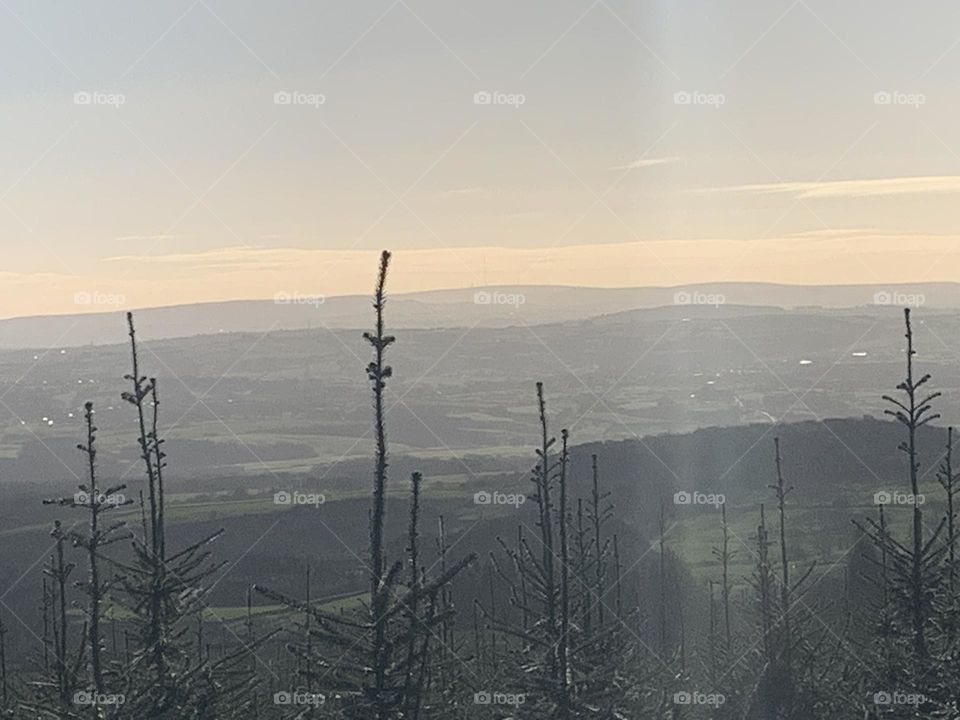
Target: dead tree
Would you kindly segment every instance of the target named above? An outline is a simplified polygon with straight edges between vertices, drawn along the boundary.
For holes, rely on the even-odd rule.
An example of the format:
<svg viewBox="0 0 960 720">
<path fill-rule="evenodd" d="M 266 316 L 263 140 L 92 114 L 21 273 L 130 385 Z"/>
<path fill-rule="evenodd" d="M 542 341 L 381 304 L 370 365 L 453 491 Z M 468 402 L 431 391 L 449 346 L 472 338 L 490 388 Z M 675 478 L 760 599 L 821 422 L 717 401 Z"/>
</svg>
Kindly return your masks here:
<svg viewBox="0 0 960 720">
<path fill-rule="evenodd" d="M 819 620 L 817 611 L 805 598 L 812 586 L 808 581 L 817 565 L 813 561 L 795 578 L 791 572 L 787 525 L 787 498 L 793 488 L 785 484 L 779 438 L 774 439 L 775 484 L 770 485 L 777 502 L 778 522 L 779 578 L 770 557 L 769 548 L 775 543 L 770 540 L 763 504 L 757 535 L 757 562 L 752 581 L 755 591 L 763 648 L 755 685 L 747 696 L 746 719 L 751 720 L 770 717 L 798 720 L 834 713 L 842 694 L 834 690 L 838 652 L 845 641 L 846 626 L 834 630 Z"/>
<path fill-rule="evenodd" d="M 70 628 L 67 611 L 69 579 L 76 565 L 67 559 L 65 549 L 69 534 L 64 529 L 61 522 L 57 519 L 50 534 L 55 539 L 54 551 L 44 564 L 43 573 L 50 581 L 48 599 L 49 627 L 52 637 L 52 661 L 37 678 L 28 682 L 33 694 L 15 703 L 22 709 L 40 717 L 69 717 L 71 712 L 75 711 L 74 694 L 82 685 L 82 677 L 86 659 L 86 644 L 87 628 L 85 624 L 76 641 L 76 646 L 72 647 Z"/>
<path fill-rule="evenodd" d="M 2 709 L 6 710 L 9 705 L 9 682 L 7 672 L 6 637 L 7 629 L 3 622 L 2 617 L 0 617 L 0 701 L 2 701 Z"/>
<path fill-rule="evenodd" d="M 611 519 L 613 514 L 613 506 L 609 503 L 610 491 L 601 492 L 600 487 L 597 454 L 592 454 L 591 459 L 592 479 L 591 492 L 588 504 L 588 516 L 592 526 L 594 535 L 592 541 L 594 552 L 593 562 L 595 575 L 594 590 L 597 597 L 602 598 L 606 593 L 606 559 L 609 549 L 609 541 L 602 538 L 602 526 Z M 596 601 L 597 615 L 597 624 L 600 629 L 604 626 L 604 603 Z"/>
<path fill-rule="evenodd" d="M 375 333 L 364 333 L 364 337 L 373 348 L 374 358 L 367 367 L 367 375 L 372 385 L 374 409 L 374 430 L 376 442 L 372 513 L 370 531 L 370 579 L 371 617 L 375 627 L 372 663 L 374 678 L 375 709 L 377 720 L 384 720 L 387 716 L 389 702 L 386 697 L 386 678 L 388 659 L 385 617 L 389 597 L 385 590 L 385 560 L 383 546 L 384 523 L 386 510 L 387 456 L 384 399 L 386 380 L 392 376 L 392 368 L 385 364 L 385 354 L 388 347 L 396 341 L 394 336 L 385 334 L 384 311 L 386 300 L 385 288 L 391 253 L 384 251 L 381 257 L 373 304 L 376 315 Z"/>
<path fill-rule="evenodd" d="M 916 500 L 919 496 L 919 462 L 917 450 L 917 430 L 941 416 L 932 411 L 932 402 L 941 396 L 940 392 L 925 394 L 920 391 L 932 377 L 927 373 L 916 379 L 914 372 L 914 348 L 910 309 L 904 308 L 906 348 L 906 378 L 896 387 L 903 393 L 903 401 L 884 394 L 883 399 L 892 405 L 894 409 L 886 409 L 885 413 L 893 417 L 905 427 L 907 437 L 898 448 L 907 455 L 908 462 L 908 477 L 913 501 L 911 546 L 909 550 L 911 567 L 910 574 L 911 614 L 914 652 L 918 659 L 925 661 L 928 655 L 926 627 L 930 610 L 925 591 L 924 571 L 926 554 L 923 537 L 923 516 L 921 506 Z"/>
<path fill-rule="evenodd" d="M 947 431 L 947 441 L 944 459 L 937 473 L 937 478 L 945 493 L 946 507 L 946 535 L 945 542 L 947 549 L 946 571 L 947 579 L 947 610 L 946 627 L 948 644 L 952 644 L 957 632 L 957 620 L 959 612 L 956 583 L 956 552 L 957 536 L 955 503 L 957 494 L 960 490 L 960 485 L 957 484 L 958 474 L 954 472 L 952 463 L 953 435 L 954 428 L 950 426 Z"/>
<path fill-rule="evenodd" d="M 159 427 L 157 380 L 140 374 L 140 362 L 133 316 L 127 313 L 133 371 L 124 377 L 131 382 L 132 390 L 122 393 L 122 399 L 135 408 L 138 434 L 137 438 L 147 486 L 147 504 L 140 500 L 144 535 L 132 537 L 132 559 L 110 559 L 116 573 L 117 598 L 131 614 L 135 640 L 127 683 L 126 712 L 150 717 L 183 716 L 202 708 L 205 712 L 226 713 L 225 708 L 245 707 L 253 679 L 246 675 L 239 683 L 234 680 L 245 668 L 251 649 L 238 640 L 238 648 L 225 648 L 216 660 L 193 651 L 186 637 L 189 623 L 204 609 L 207 589 L 213 578 L 227 563 L 213 561 L 210 546 L 224 531 L 218 530 L 185 547 L 171 551 L 167 542 L 163 475 L 166 459 Z M 257 642 L 264 642 L 270 635 L 262 635 Z"/>
<path fill-rule="evenodd" d="M 724 644 L 725 655 L 729 657 L 732 653 L 732 634 L 730 614 L 730 588 L 729 565 L 737 553 L 730 549 L 730 533 L 727 518 L 726 506 L 724 502 L 721 506 L 721 521 L 722 537 L 721 546 L 712 548 L 712 553 L 721 566 L 721 600 L 723 608 Z"/>
<path fill-rule="evenodd" d="M 558 660 L 558 717 L 562 720 L 568 720 L 571 712 L 570 671 L 570 647 L 571 635 L 570 612 L 570 558 L 567 528 L 568 515 L 567 500 L 567 468 L 569 463 L 568 446 L 569 435 L 567 429 L 561 429 L 561 446 L 559 474 L 559 499 L 558 522 L 559 529 L 561 574 L 560 583 L 560 635 L 557 648 Z"/>
<path fill-rule="evenodd" d="M 670 655 L 668 644 L 668 629 L 666 593 L 667 583 L 665 538 L 666 534 L 663 498 L 661 496 L 659 511 L 658 536 L 659 555 L 658 560 L 658 591 L 659 607 L 660 641 L 659 645 L 660 657 L 665 658 Z"/>
<path fill-rule="evenodd" d="M 780 610 L 783 639 L 782 661 L 788 675 L 791 671 L 792 640 L 791 627 L 791 591 L 788 553 L 786 535 L 786 513 L 785 508 L 786 498 L 793 488 L 785 486 L 782 469 L 779 437 L 774 437 L 775 451 L 776 484 L 769 487 L 774 490 L 778 508 L 779 520 L 779 539 L 781 563 L 780 602 Z"/>
<path fill-rule="evenodd" d="M 92 402 L 86 402 L 84 408 L 86 442 L 76 445 L 86 456 L 87 483 L 80 483 L 78 492 L 72 496 L 43 501 L 48 504 L 81 509 L 87 512 L 89 519 L 87 534 L 71 530 L 68 534 L 74 545 L 83 548 L 87 555 L 87 582 L 77 584 L 89 599 L 85 610 L 87 627 L 87 645 L 89 652 L 89 684 L 93 691 L 101 695 L 108 691 L 104 678 L 103 655 L 103 637 L 100 629 L 103 616 L 103 602 L 114 585 L 109 579 L 104 578 L 101 566 L 103 549 L 130 536 L 125 531 L 125 521 L 118 521 L 104 526 L 103 519 L 112 511 L 133 503 L 122 494 L 127 485 L 121 484 L 102 489 L 98 483 L 96 437 L 97 429 L 94 423 L 94 407 Z"/>
<path fill-rule="evenodd" d="M 532 717 L 560 719 L 588 717 L 612 717 L 627 711 L 627 697 L 634 688 L 637 654 L 630 626 L 614 612 L 614 621 L 604 620 L 603 626 L 587 621 L 594 614 L 593 605 L 605 605 L 610 590 L 620 593 L 619 581 L 613 589 L 599 576 L 604 595 L 599 594 L 593 563 L 607 564 L 609 541 L 603 537 L 602 526 L 610 516 L 602 501 L 606 496 L 595 482 L 589 512 L 599 520 L 598 527 L 586 528 L 582 502 L 579 506 L 575 538 L 571 538 L 569 434 L 562 430 L 560 448 L 550 435 L 542 382 L 537 384 L 537 411 L 540 423 L 536 462 L 531 474 L 538 530 L 533 537 L 539 545 L 531 546 L 532 539 L 519 531 L 515 547 L 498 537 L 502 553 L 510 563 L 502 563 L 492 554 L 496 575 L 508 589 L 514 615 L 495 615 L 490 607 L 482 610 L 489 624 L 504 637 L 507 654 L 500 662 L 510 662 L 509 676 L 529 700 L 523 710 Z"/>
<path fill-rule="evenodd" d="M 385 393 L 392 370 L 385 359 L 387 349 L 397 340 L 385 332 L 386 289 L 390 252 L 382 252 L 374 293 L 375 331 L 363 335 L 373 350 L 373 360 L 365 367 L 373 398 L 375 443 L 369 554 L 369 598 L 360 613 L 331 614 L 316 606 L 264 587 L 254 586 L 261 594 L 310 617 L 309 644 L 289 643 L 288 650 L 302 659 L 304 674 L 311 686 L 341 696 L 343 715 L 352 720 L 397 720 L 441 713 L 448 708 L 432 706 L 426 696 L 427 677 L 434 664 L 430 640 L 449 626 L 453 611 L 448 588 L 456 576 L 477 558 L 472 554 L 448 566 L 446 560 L 445 540 L 441 540 L 441 556 L 445 559 L 439 576 L 427 577 L 420 561 L 419 538 L 419 498 L 422 478 L 418 472 L 411 479 L 411 512 L 407 538 L 407 561 L 388 561 L 385 550 L 385 528 L 387 512 L 388 454 L 386 427 Z M 402 575 L 405 564 L 408 570 L 406 583 Z"/>
</svg>

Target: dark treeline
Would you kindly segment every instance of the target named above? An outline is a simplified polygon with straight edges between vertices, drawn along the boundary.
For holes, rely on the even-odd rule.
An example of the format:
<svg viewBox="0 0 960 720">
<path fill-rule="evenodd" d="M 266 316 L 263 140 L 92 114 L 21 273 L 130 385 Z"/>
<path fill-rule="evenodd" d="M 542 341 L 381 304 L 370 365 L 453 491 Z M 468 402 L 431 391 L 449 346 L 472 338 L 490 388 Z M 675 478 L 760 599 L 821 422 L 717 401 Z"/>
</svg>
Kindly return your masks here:
<svg viewBox="0 0 960 720">
<path fill-rule="evenodd" d="M 953 430 L 945 430 L 939 457 L 921 457 L 918 431 L 938 418 L 930 376 L 917 371 L 910 312 L 905 310 L 905 377 L 885 400 L 902 433 L 903 483 L 877 492 L 874 516 L 852 517 L 853 545 L 826 565 L 810 559 L 795 539 L 797 487 L 784 469 L 792 448 L 772 438 L 773 475 L 752 480 L 769 499 L 756 507 L 749 538 L 735 530 L 722 495 L 704 499 L 717 510 L 709 539 L 713 557 L 706 583 L 680 561 L 671 534 L 678 512 L 696 513 L 703 493 L 643 497 L 643 510 L 621 507 L 605 483 L 603 454 L 573 460 L 570 432 L 555 429 L 545 387 L 535 384 L 538 437 L 525 494 L 481 491 L 471 502 L 517 509 L 489 521 L 499 534 L 485 556 L 464 550 L 467 531 L 453 537 L 442 514 L 426 514 L 424 477 L 405 460 L 402 475 L 391 465 L 386 426 L 392 337 L 386 323 L 389 253 L 383 252 L 374 291 L 375 329 L 363 335 L 373 354 L 366 370 L 372 400 L 374 457 L 366 543 L 343 543 L 353 574 L 364 588 L 331 605 L 331 584 L 305 563 L 299 588 L 279 587 L 266 576 L 234 600 L 245 611 L 227 621 L 209 608 L 210 594 L 242 559 L 217 556 L 218 529 L 186 539 L 171 531 L 159 381 L 144 372 L 133 317 L 128 315 L 131 366 L 121 398 L 130 407 L 131 435 L 142 469 L 140 481 L 112 485 L 99 476 L 95 406 L 86 403 L 78 446 L 85 474 L 74 495 L 43 500 L 62 511 L 42 561 L 36 617 L 19 619 L 0 612 L 0 711 L 9 718 L 317 719 L 392 720 L 499 718 L 626 720 L 698 718 L 778 720 L 960 717 L 960 616 Z M 14 632 L 32 637 L 35 651 L 27 658 L 9 658 L 6 639 Z M 655 531 L 638 537 L 621 519 L 626 510 L 647 519 Z M 924 503 L 922 479 L 929 468 L 936 468 L 938 502 Z M 400 485 L 408 495 L 403 503 L 387 501 Z"/>
</svg>

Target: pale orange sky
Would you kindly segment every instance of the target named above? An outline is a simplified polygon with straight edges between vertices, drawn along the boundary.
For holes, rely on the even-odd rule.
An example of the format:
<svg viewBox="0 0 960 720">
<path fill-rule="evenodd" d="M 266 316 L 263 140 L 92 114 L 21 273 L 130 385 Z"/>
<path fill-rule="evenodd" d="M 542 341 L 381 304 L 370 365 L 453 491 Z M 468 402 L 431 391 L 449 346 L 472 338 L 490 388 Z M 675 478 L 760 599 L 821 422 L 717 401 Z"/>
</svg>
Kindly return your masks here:
<svg viewBox="0 0 960 720">
<path fill-rule="evenodd" d="M 923 278 L 927 281 L 955 281 L 960 275 L 960 255 L 956 237 L 886 236 L 867 230 L 818 233 L 754 241 L 709 240 L 669 241 L 521 249 L 497 247 L 460 248 L 448 250 L 406 250 L 395 255 L 390 286 L 396 292 L 488 285 L 556 284 L 607 287 L 693 285 L 717 281 L 758 281 L 793 284 L 867 284 L 900 282 L 900 278 Z M 84 312 L 167 305 L 175 298 L 188 298 L 193 302 L 272 297 L 279 293 L 332 296 L 368 292 L 377 251 L 337 251 L 233 247 L 195 253 L 145 257 L 125 256 L 105 260 L 101 277 L 51 273 L 34 276 L 0 273 L 0 306 L 11 309 L 13 315 Z M 139 270 L 134 278 L 121 271 L 132 266 Z"/>
<path fill-rule="evenodd" d="M 960 279 L 956 240 L 960 186 L 960 101 L 953 86 L 960 67 L 960 5 L 938 0 L 908 10 L 892 0 L 870 3 L 868 24 L 858 3 L 747 1 L 725 9 L 707 0 L 686 3 L 558 0 L 549 6 L 492 0 L 467 12 L 440 0 L 412 3 L 280 4 L 266 23 L 259 3 L 173 0 L 120 13 L 106 0 L 69 6 L 9 0 L 19 22 L 0 23 L 0 59 L 19 70 L 0 79 L 0 317 L 107 309 L 74 300 L 89 297 L 133 307 L 264 297 L 283 291 L 330 295 L 368 292 L 378 250 L 390 247 L 396 256 L 391 288 L 401 291 L 481 285 L 556 284 L 605 287 L 755 280 L 799 284 L 923 282 Z"/>
</svg>

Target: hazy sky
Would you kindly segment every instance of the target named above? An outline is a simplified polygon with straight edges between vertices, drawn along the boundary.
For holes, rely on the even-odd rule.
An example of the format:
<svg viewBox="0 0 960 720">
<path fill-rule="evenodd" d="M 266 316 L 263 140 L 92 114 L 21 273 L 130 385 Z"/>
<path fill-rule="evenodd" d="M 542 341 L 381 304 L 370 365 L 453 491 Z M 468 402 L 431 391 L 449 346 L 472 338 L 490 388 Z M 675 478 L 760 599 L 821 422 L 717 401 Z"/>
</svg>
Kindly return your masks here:
<svg viewBox="0 0 960 720">
<path fill-rule="evenodd" d="M 394 290 L 489 284 L 674 285 L 731 279 L 803 283 L 909 282 L 960 278 L 960 256 L 955 252 L 960 188 L 960 94 L 960 6 L 953 2 L 747 0 L 729 3 L 604 0 L 462 3 L 438 0 L 318 1 L 170 0 L 161 3 L 3 1 L 0 26 L 0 237 L 0 316 L 92 310 L 73 297 L 120 298 L 130 307 L 303 292 L 329 295 L 369 291 L 377 249 L 396 250 Z M 476 104 L 475 93 L 497 91 L 494 103 Z M 274 102 L 284 92 L 294 94 L 290 105 Z"/>
</svg>

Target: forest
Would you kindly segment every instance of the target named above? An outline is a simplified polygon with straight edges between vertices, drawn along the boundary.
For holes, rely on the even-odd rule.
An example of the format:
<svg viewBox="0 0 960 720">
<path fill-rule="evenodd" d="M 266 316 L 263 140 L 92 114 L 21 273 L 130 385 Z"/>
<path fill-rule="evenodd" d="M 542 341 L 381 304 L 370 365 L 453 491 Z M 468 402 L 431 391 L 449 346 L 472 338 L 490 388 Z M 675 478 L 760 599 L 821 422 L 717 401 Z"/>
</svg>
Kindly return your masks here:
<svg viewBox="0 0 960 720">
<path fill-rule="evenodd" d="M 849 508 L 849 545 L 822 558 L 796 542 L 797 526 L 808 521 L 797 505 L 810 490 L 786 471 L 792 448 L 782 427 L 762 439 L 775 472 L 752 480 L 766 498 L 749 509 L 752 530 L 747 537 L 728 518 L 726 495 L 706 486 L 668 495 L 651 491 L 627 493 L 608 481 L 603 451 L 574 454 L 574 435 L 551 412 L 551 388 L 529 377 L 529 400 L 538 420 L 523 493 L 508 487 L 479 487 L 461 502 L 499 508 L 494 542 L 484 552 L 468 551 L 463 533 L 448 533 L 443 513 L 425 511 L 430 479 L 415 468 L 400 475 L 391 461 L 387 428 L 395 337 L 388 324 L 387 284 L 391 254 L 383 251 L 375 281 L 372 328 L 362 335 L 372 356 L 364 369 L 369 388 L 371 452 L 363 543 L 337 538 L 351 575 L 363 589 L 331 603 L 331 589 L 343 584 L 304 565 L 298 588 L 278 587 L 268 574 L 236 592 L 233 623 L 211 614 L 209 598 L 241 558 L 221 555 L 222 528 L 185 539 L 169 517 L 162 386 L 140 351 L 134 315 L 127 313 L 130 368 L 118 371 L 118 396 L 129 416 L 129 439 L 139 454 L 140 478 L 120 483 L 100 475 L 96 407 L 89 401 L 77 423 L 77 455 L 84 479 L 70 495 L 37 499 L 60 513 L 38 563 L 35 614 L 14 618 L 0 599 L 0 706 L 2 717 L 30 719 L 268 719 L 421 720 L 439 719 L 754 720 L 960 718 L 960 575 L 957 512 L 960 472 L 954 468 L 954 429 L 938 426 L 936 382 L 919 367 L 911 311 L 904 308 L 902 374 L 883 397 L 889 425 L 896 427 L 897 487 L 874 487 L 868 512 Z M 683 561 L 670 521 L 676 512 L 697 513 L 711 560 L 695 574 Z M 324 495 L 276 490 L 274 502 L 295 511 L 324 504 Z M 12 635 L 28 637 L 32 652 L 14 657 L 7 649 Z M 638 533 L 623 518 L 643 516 L 654 532 Z M 817 461 L 805 446 L 800 463 Z M 733 568 L 749 567 L 743 583 Z"/>
</svg>

